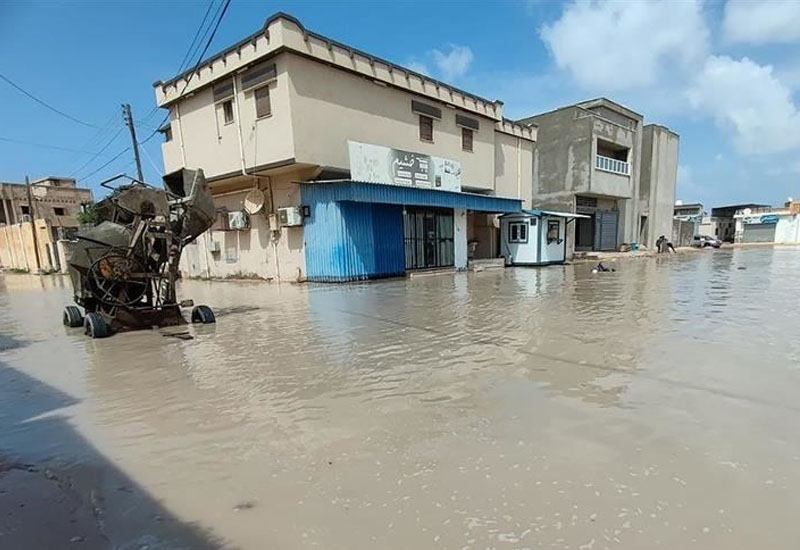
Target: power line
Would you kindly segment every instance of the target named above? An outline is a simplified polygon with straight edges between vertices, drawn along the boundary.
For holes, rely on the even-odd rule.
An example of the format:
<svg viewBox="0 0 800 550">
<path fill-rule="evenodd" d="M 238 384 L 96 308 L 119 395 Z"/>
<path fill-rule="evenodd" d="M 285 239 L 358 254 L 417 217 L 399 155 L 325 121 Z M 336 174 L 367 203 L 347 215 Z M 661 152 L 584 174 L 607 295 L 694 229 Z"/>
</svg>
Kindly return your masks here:
<svg viewBox="0 0 800 550">
<path fill-rule="evenodd" d="M 93 128 L 99 128 L 99 127 L 76 118 L 50 105 L 44 101 L 38 98 L 15 83 L 1 73 L 0 74 L 0 78 L 19 91 L 33 100 L 54 112 L 74 122 Z"/>
<path fill-rule="evenodd" d="M 130 147 L 126 147 L 108 161 L 98 168 L 80 179 L 82 182 L 100 171 L 116 160 L 124 154 L 130 150 Z"/>
<path fill-rule="evenodd" d="M 124 127 L 120 127 L 117 131 L 105 145 L 95 154 L 82 165 L 71 173 L 70 176 L 71 177 L 78 173 L 90 164 L 112 144 L 120 134 Z"/>
<path fill-rule="evenodd" d="M 221 22 L 224 17 L 231 2 L 231 0 L 225 0 L 224 4 L 221 4 L 217 12 L 219 15 L 211 33 L 197 61 L 182 90 L 175 100 L 180 99 L 198 70 L 208 50 L 219 27 Z M 158 129 L 152 132 L 148 137 L 141 142 L 143 144 L 149 141 L 158 131 Z M 169 113 L 167 113 L 162 121 L 158 126 L 161 127 L 169 119 Z M 205 32 L 203 36 L 205 37 Z"/>
<path fill-rule="evenodd" d="M 197 30 L 181 63 L 178 70 L 178 73 L 182 72 L 187 61 L 192 58 L 192 53 L 195 48 L 195 43 L 197 42 L 201 32 L 205 26 L 205 24 L 213 6 L 215 0 L 211 0 L 209 3 L 203 18 L 200 25 Z"/>
<path fill-rule="evenodd" d="M 197 29 L 191 42 L 179 66 L 178 73 L 179 74 L 184 70 L 186 62 L 190 60 L 194 55 L 195 45 L 199 48 L 202 38 L 198 41 L 199 38 L 203 30 L 213 7 L 215 0 L 211 0 L 208 5 L 201 22 Z M 138 124 L 141 126 L 145 125 L 159 109 L 158 105 L 156 105 L 148 112 Z M 203 39 L 207 32 L 207 28 L 205 33 L 203 31 Z M 156 131 L 160 128 L 156 127 Z"/>
<path fill-rule="evenodd" d="M 0 137 L 0 141 L 21 144 L 31 146 L 44 148 L 64 151 L 92 155 L 96 155 L 99 153 L 83 149 L 68 148 L 54 145 L 39 143 L 4 137 Z"/>
</svg>

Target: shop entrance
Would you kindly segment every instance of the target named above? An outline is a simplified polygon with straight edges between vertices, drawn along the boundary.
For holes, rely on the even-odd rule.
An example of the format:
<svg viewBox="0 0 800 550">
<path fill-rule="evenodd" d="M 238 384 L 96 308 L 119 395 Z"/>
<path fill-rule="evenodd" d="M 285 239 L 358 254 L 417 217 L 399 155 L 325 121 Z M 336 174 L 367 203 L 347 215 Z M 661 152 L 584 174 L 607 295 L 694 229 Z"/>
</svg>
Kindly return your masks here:
<svg viewBox="0 0 800 550">
<path fill-rule="evenodd" d="M 453 211 L 448 209 L 432 209 L 407 207 L 404 211 L 404 235 L 405 265 L 406 269 L 419 269 L 454 266 L 454 228 Z"/>
</svg>

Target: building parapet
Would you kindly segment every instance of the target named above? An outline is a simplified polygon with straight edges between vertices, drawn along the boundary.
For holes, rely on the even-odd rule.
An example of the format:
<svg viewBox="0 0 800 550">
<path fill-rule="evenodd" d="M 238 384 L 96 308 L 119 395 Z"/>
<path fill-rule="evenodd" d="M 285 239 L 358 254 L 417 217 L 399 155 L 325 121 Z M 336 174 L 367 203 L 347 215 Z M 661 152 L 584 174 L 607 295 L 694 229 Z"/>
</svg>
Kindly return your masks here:
<svg viewBox="0 0 800 550">
<path fill-rule="evenodd" d="M 166 107 L 178 100 L 225 77 L 239 72 L 254 63 L 287 51 L 363 76 L 376 82 L 388 85 L 420 95 L 502 122 L 503 118 L 503 103 L 498 100 L 491 100 L 466 92 L 435 79 L 354 48 L 306 29 L 298 19 L 280 12 L 268 18 L 262 29 L 205 61 L 197 68 L 182 73 L 164 82 L 158 81 L 153 84 L 156 91 L 158 107 Z"/>
</svg>

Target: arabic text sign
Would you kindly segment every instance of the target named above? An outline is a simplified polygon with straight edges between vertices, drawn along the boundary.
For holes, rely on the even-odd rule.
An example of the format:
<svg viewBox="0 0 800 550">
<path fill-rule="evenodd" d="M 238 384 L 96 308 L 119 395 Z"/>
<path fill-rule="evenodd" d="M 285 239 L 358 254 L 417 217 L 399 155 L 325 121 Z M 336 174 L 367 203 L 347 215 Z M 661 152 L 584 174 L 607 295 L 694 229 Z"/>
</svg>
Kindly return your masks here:
<svg viewBox="0 0 800 550">
<path fill-rule="evenodd" d="M 370 144 L 348 141 L 351 178 L 357 181 L 427 188 L 452 191 L 461 191 L 461 167 L 460 162 L 442 158 Z"/>
</svg>

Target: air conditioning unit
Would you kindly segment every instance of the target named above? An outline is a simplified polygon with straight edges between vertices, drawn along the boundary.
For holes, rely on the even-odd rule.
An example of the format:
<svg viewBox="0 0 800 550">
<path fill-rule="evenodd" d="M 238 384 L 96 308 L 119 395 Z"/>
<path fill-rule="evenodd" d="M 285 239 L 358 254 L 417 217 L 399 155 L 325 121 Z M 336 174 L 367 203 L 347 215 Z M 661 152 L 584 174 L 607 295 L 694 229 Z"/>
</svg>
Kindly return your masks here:
<svg viewBox="0 0 800 550">
<path fill-rule="evenodd" d="M 245 230 L 250 228 L 249 217 L 245 211 L 241 210 L 228 212 L 228 225 L 230 230 Z"/>
<path fill-rule="evenodd" d="M 207 243 L 207 250 L 211 253 L 219 253 L 221 248 L 220 246 L 220 242 L 216 240 L 208 240 Z"/>
<path fill-rule="evenodd" d="M 22 222 L 31 222 L 32 220 L 32 218 L 30 214 L 22 214 L 21 217 Z"/>
<path fill-rule="evenodd" d="M 281 226 L 302 226 L 303 222 L 303 218 L 300 206 L 294 206 L 290 207 L 278 208 L 278 215 Z"/>
</svg>

